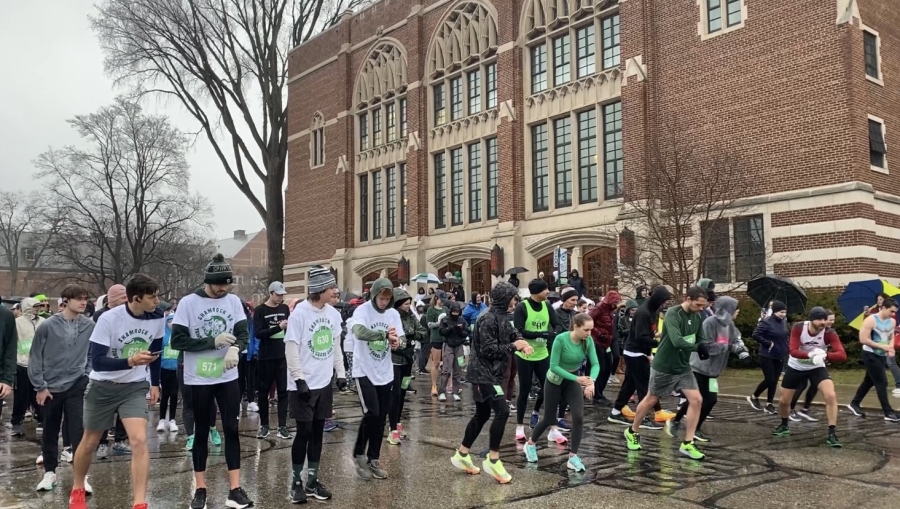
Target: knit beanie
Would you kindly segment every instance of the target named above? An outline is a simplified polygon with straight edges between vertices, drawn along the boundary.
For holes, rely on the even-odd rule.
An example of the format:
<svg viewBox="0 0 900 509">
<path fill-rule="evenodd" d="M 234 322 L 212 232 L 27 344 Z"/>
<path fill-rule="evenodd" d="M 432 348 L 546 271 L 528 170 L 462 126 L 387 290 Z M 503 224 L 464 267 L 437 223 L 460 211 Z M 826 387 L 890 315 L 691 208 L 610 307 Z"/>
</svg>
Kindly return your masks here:
<svg viewBox="0 0 900 509">
<path fill-rule="evenodd" d="M 775 300 L 772 304 L 772 312 L 775 313 L 787 310 L 786 306 L 783 302 Z"/>
<path fill-rule="evenodd" d="M 827 310 L 822 307 L 816 306 L 810 310 L 809 315 L 809 321 L 822 320 L 827 320 L 828 316 Z M 774 303 L 773 305 L 773 312 L 774 310 Z"/>
<path fill-rule="evenodd" d="M 224 256 L 220 253 L 218 253 L 213 258 L 211 262 L 206 266 L 204 276 L 204 284 L 223 285 L 233 284 L 233 272 L 231 267 L 225 260 Z"/>
<path fill-rule="evenodd" d="M 528 288 L 529 293 L 533 295 L 541 293 L 549 288 L 547 282 L 542 279 L 534 279 L 529 283 Z"/>
<path fill-rule="evenodd" d="M 573 297 L 577 297 L 578 295 L 577 291 L 571 288 L 564 291 L 561 296 L 561 301 L 564 302 L 568 300 Z"/>
<path fill-rule="evenodd" d="M 308 281 L 308 292 L 310 295 L 320 293 L 328 289 L 334 288 L 336 285 L 336 281 L 334 276 L 331 271 L 321 266 L 314 266 L 309 270 Z"/>
</svg>

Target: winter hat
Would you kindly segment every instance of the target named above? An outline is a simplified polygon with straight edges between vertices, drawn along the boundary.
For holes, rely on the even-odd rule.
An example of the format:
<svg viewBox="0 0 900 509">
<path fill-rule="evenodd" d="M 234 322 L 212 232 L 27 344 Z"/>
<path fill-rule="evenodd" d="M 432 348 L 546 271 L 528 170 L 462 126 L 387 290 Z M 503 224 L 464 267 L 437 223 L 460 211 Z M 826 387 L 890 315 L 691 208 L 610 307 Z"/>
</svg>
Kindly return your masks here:
<svg viewBox="0 0 900 509">
<path fill-rule="evenodd" d="M 528 288 L 529 293 L 533 295 L 541 293 L 549 288 L 547 282 L 542 279 L 534 279 L 529 283 Z"/>
<path fill-rule="evenodd" d="M 127 299 L 126 290 L 126 286 L 119 284 L 117 284 L 110 287 L 106 296 L 105 303 L 107 304 L 111 302 L 119 304 L 125 302 Z"/>
<path fill-rule="evenodd" d="M 822 307 L 816 306 L 810 310 L 809 315 L 809 321 L 822 320 L 827 320 L 828 316 L 827 310 Z M 774 303 L 773 305 L 773 313 L 774 311 Z"/>
<path fill-rule="evenodd" d="M 233 272 L 231 267 L 225 260 L 224 255 L 217 253 L 213 258 L 211 262 L 206 266 L 204 276 L 204 283 L 208 284 L 225 285 L 232 284 L 233 280 Z"/>
<path fill-rule="evenodd" d="M 783 302 L 775 300 L 772 304 L 772 312 L 775 313 L 787 310 L 786 306 Z M 821 309 L 824 313 L 824 308 L 814 308 L 813 310 L 817 309 Z"/>
<path fill-rule="evenodd" d="M 577 291 L 573 289 L 567 289 L 562 293 L 561 297 L 561 301 L 564 302 L 568 300 L 573 297 L 577 297 L 578 295 Z"/>
<path fill-rule="evenodd" d="M 334 288 L 336 285 L 336 281 L 334 275 L 327 269 L 321 266 L 314 266 L 309 271 L 308 293 L 311 295 L 320 293 L 328 289 Z"/>
</svg>

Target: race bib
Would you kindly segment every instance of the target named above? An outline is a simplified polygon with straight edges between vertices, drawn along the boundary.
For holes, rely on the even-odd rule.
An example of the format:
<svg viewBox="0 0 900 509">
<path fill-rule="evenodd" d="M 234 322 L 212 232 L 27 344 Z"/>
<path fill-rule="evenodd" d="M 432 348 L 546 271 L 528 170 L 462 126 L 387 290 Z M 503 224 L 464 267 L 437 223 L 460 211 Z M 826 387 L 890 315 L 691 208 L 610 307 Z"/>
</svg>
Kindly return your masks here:
<svg viewBox="0 0 900 509">
<path fill-rule="evenodd" d="M 196 367 L 196 375 L 201 378 L 219 378 L 223 375 L 224 369 L 224 358 L 218 357 L 202 357 L 197 360 Z"/>
<path fill-rule="evenodd" d="M 718 393 L 719 388 L 718 386 L 718 382 L 716 378 L 710 378 L 709 381 L 709 392 L 714 393 Z"/>
<path fill-rule="evenodd" d="M 32 340 L 20 340 L 17 344 L 17 353 L 20 355 L 29 355 L 32 344 Z"/>
<path fill-rule="evenodd" d="M 504 394 L 503 390 L 502 390 L 501 386 L 497 385 L 494 385 L 493 387 L 497 396 L 503 396 Z"/>
<path fill-rule="evenodd" d="M 411 381 L 411 377 L 407 376 L 408 377 L 403 377 L 401 383 L 401 387 L 403 390 L 407 390 Z"/>
<path fill-rule="evenodd" d="M 164 349 L 163 354 L 163 358 L 166 359 L 177 359 L 179 354 L 179 351 L 175 350 L 170 347 L 170 345 L 167 345 Z"/>
<path fill-rule="evenodd" d="M 149 348 L 149 343 L 142 341 L 134 341 L 123 346 L 122 351 L 122 358 L 129 358 L 133 356 L 142 351 L 147 351 Z"/>
<path fill-rule="evenodd" d="M 696 342 L 696 334 L 692 334 L 690 335 L 683 336 L 683 340 L 688 343 L 693 344 Z"/>
<path fill-rule="evenodd" d="M 555 384 L 559 384 L 562 382 L 562 378 L 557 374 L 549 370 L 546 376 L 548 381 Z"/>
<path fill-rule="evenodd" d="M 461 367 L 463 366 L 465 362 L 465 357 L 463 356 L 459 356 L 461 357 L 457 357 L 457 361 L 459 366 Z"/>
</svg>

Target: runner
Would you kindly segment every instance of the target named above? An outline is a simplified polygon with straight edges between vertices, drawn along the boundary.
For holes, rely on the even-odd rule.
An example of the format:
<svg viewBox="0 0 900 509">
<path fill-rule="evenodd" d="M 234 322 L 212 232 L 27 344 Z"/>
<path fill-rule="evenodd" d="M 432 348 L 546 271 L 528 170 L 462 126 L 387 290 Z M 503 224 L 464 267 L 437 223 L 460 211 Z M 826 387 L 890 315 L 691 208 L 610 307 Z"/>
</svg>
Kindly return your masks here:
<svg viewBox="0 0 900 509">
<path fill-rule="evenodd" d="M 748 401 L 755 410 L 763 410 L 771 415 L 776 413 L 773 402 L 779 378 L 784 370 L 785 358 L 788 354 L 788 334 L 786 320 L 787 312 L 785 304 L 779 301 L 773 301 L 771 306 L 772 314 L 760 321 L 752 336 L 759 344 L 758 358 L 764 377 L 752 395 L 747 397 Z M 759 397 L 763 391 L 767 391 L 767 401 L 765 407 L 760 404 Z"/>
<path fill-rule="evenodd" d="M 490 429 L 488 458 L 482 464 L 484 471 L 502 484 L 510 483 L 511 478 L 499 458 L 499 451 L 509 414 L 509 410 L 501 384 L 512 353 L 517 351 L 529 356 L 534 352 L 529 343 L 521 338 L 510 322 L 509 315 L 516 304 L 517 289 L 508 283 L 500 282 L 491 291 L 491 308 L 477 319 L 471 343 L 472 357 L 467 370 L 467 378 L 472 385 L 475 413 L 467 425 L 463 439 L 451 461 L 455 467 L 470 474 L 477 474 L 482 470 L 475 466 L 469 453 L 472 446 L 493 412 L 494 419 Z"/>
<path fill-rule="evenodd" d="M 293 477 L 291 495 L 291 501 L 295 504 L 305 503 L 308 498 L 327 500 L 332 498 L 332 494 L 318 480 L 319 466 L 323 445 L 323 436 L 326 419 L 331 418 L 333 403 L 332 377 L 336 373 L 339 383 L 345 383 L 345 372 L 337 341 L 340 337 L 341 315 L 331 304 L 336 293 L 336 282 L 333 274 L 325 267 L 315 266 L 309 270 L 307 299 L 296 306 L 288 319 L 284 343 L 288 374 L 291 412 L 298 428 L 291 450 Z M 308 462 L 306 486 L 305 490 L 301 478 L 304 462 Z"/>
<path fill-rule="evenodd" d="M 396 350 L 403 340 L 403 325 L 399 313 L 393 308 L 394 300 L 391 280 L 382 277 L 372 284 L 371 300 L 358 307 L 346 326 L 353 345 L 353 372 L 364 416 L 359 428 L 353 454 L 357 473 L 362 479 L 386 479 L 389 474 L 378 465 L 383 438 L 385 420 L 390 407 L 390 397 L 393 378 L 393 367 L 388 350 Z"/>
<path fill-rule="evenodd" d="M 864 413 L 859 406 L 872 387 L 874 387 L 884 414 L 884 420 L 891 422 L 900 422 L 900 418 L 892 407 L 888 398 L 886 373 L 887 365 L 887 358 L 895 356 L 893 337 L 896 321 L 893 317 L 899 306 L 893 298 L 885 298 L 877 312 L 868 316 L 864 320 L 859 333 L 859 340 L 862 345 L 862 360 L 865 367 L 866 373 L 852 401 L 847 407 L 853 414 L 859 417 L 865 417 Z"/>
<path fill-rule="evenodd" d="M 180 387 L 177 374 L 179 352 L 171 348 L 171 329 L 174 312 L 166 311 L 164 322 L 163 351 L 160 368 L 160 377 L 161 391 L 159 417 L 159 421 L 156 431 L 161 432 L 169 431 L 176 434 L 179 430 L 175 418 L 177 411 L 179 387 Z"/>
<path fill-rule="evenodd" d="M 700 413 L 702 398 L 695 378 L 690 368 L 690 353 L 697 352 L 700 360 L 709 359 L 709 353 L 702 329 L 701 311 L 705 309 L 707 303 L 705 290 L 694 285 L 688 289 L 681 305 L 670 307 L 665 316 L 662 337 L 652 364 L 649 385 L 649 393 L 638 405 L 632 425 L 624 433 L 629 450 L 636 451 L 642 449 L 639 432 L 640 425 L 644 418 L 661 398 L 676 390 L 680 390 L 691 405 L 688 409 L 684 440 L 680 447 L 680 452 L 684 455 L 696 460 L 703 460 L 706 456 L 696 448 L 693 441 Z"/>
<path fill-rule="evenodd" d="M 819 420 L 811 415 L 811 404 L 818 392 L 817 387 L 809 386 L 805 382 L 795 393 L 791 401 L 791 412 L 789 415 L 789 419 L 794 422 L 799 422 L 801 418 L 811 422 L 816 422 Z M 826 309 L 828 316 L 826 323 L 826 329 L 834 331 L 832 329 L 835 319 L 835 315 L 833 311 Z M 795 411 L 796 405 L 806 387 L 809 387 L 806 391 L 806 396 L 803 407 L 799 410 Z"/>
<path fill-rule="evenodd" d="M 543 388 L 549 367 L 549 345 L 562 330 L 556 314 L 547 303 L 547 297 L 549 293 L 549 285 L 542 279 L 534 279 L 529 284 L 530 297 L 526 298 L 515 308 L 513 318 L 516 329 L 532 348 L 533 354 L 526 354 L 519 349 L 516 360 L 519 382 L 519 393 L 516 405 L 516 419 L 517 425 L 515 439 L 522 442 L 527 440 L 524 430 L 524 417 L 532 384 L 532 377 L 537 376 L 539 390 L 530 421 L 531 428 L 536 426 L 540 417 L 539 413 L 544 401 Z M 553 425 L 547 438 L 561 444 L 568 440 L 559 430 L 558 425 Z M 551 411 L 556 414 L 559 410 L 555 408 Z"/>
<path fill-rule="evenodd" d="M 58 438 L 64 415 L 73 453 L 77 451 L 83 432 L 83 406 L 90 368 L 87 361 L 87 354 L 94 325 L 93 321 L 82 314 L 86 306 L 89 294 L 87 290 L 79 285 L 68 285 L 61 294 L 65 306 L 61 312 L 47 318 L 35 331 L 28 362 L 28 375 L 36 393 L 37 404 L 42 407 L 42 456 L 45 474 L 36 491 L 51 490 L 55 487 L 57 479 L 55 471 L 59 460 Z M 89 495 L 93 490 L 85 481 L 84 488 Z"/>
<path fill-rule="evenodd" d="M 431 396 L 438 397 L 438 387 L 437 383 L 440 372 L 440 367 L 443 345 L 443 339 L 440 334 L 440 315 L 445 313 L 444 305 L 447 298 L 445 292 L 438 290 L 432 297 L 431 304 L 425 314 L 424 322 L 430 333 L 430 349 L 427 354 L 430 365 L 430 375 L 432 383 Z"/>
<path fill-rule="evenodd" d="M 781 437 L 791 435 L 788 425 L 789 405 L 796 389 L 808 381 L 820 391 L 825 399 L 828 424 L 828 435 L 826 442 L 829 447 L 843 447 L 835 433 L 838 409 L 834 386 L 824 362 L 846 362 L 846 354 L 838 336 L 834 331 L 827 330 L 825 326 L 828 314 L 823 307 L 815 307 L 810 310 L 808 321 L 794 324 L 790 336 L 788 365 L 782 383 L 782 389 L 779 407 L 781 423 L 771 434 Z M 826 352 L 830 346 L 832 352 Z"/>
<path fill-rule="evenodd" d="M 703 336 L 710 339 L 708 346 L 710 358 L 701 361 L 697 352 L 691 354 L 690 363 L 702 397 L 702 405 L 694 436 L 697 441 L 706 442 L 711 441 L 701 430 L 702 425 L 717 402 L 718 390 L 718 377 L 727 366 L 730 353 L 738 354 L 742 360 L 750 357 L 733 320 L 738 314 L 738 300 L 724 296 L 717 299 L 716 314 L 705 319 L 702 326 Z M 683 418 L 689 410 L 689 403 L 685 402 L 679 409 L 675 417 L 666 422 L 666 433 L 675 439 L 681 427 Z"/>
<path fill-rule="evenodd" d="M 462 367 L 465 362 L 464 350 L 463 346 L 469 336 L 469 325 L 461 315 L 461 308 L 458 302 L 452 302 L 447 305 L 448 314 L 439 320 L 439 332 L 443 340 L 442 355 L 442 370 L 439 390 L 438 401 L 442 402 L 446 401 L 446 393 L 452 377 L 452 384 L 450 388 L 454 401 L 460 401 L 463 389 L 460 382 Z"/>
<path fill-rule="evenodd" d="M 210 413 L 213 402 L 217 402 L 223 426 L 226 464 L 229 476 L 230 490 L 226 507 L 241 509 L 254 504 L 240 485 L 240 444 L 238 432 L 238 419 L 241 403 L 237 366 L 239 361 L 239 352 L 247 347 L 249 339 L 248 324 L 242 303 L 237 296 L 228 292 L 233 280 L 232 269 L 221 254 L 217 254 L 205 269 L 204 287 L 180 300 L 173 322 L 171 347 L 184 353 L 184 385 L 193 394 L 191 403 L 195 422 L 195 441 L 191 450 L 196 488 L 190 509 L 205 509 L 207 500 L 206 469 L 208 453 L 208 438 L 210 427 L 214 422 Z"/>
<path fill-rule="evenodd" d="M 290 313 L 287 305 L 283 303 L 286 292 L 284 285 L 278 281 L 274 281 L 268 286 L 269 298 L 257 307 L 253 314 L 256 336 L 259 340 L 258 365 L 257 369 L 258 383 L 258 390 L 257 394 L 260 425 L 257 436 L 260 440 L 269 436 L 269 392 L 274 382 L 277 393 L 278 438 L 285 439 L 293 438 L 286 428 L 288 401 L 287 394 L 288 386 L 284 339 Z M 253 389 L 248 387 L 248 392 Z"/>
<path fill-rule="evenodd" d="M 394 288 L 394 307 L 400 313 L 404 334 L 404 340 L 397 349 L 391 352 L 391 357 L 394 371 L 389 414 L 390 433 L 387 442 L 392 445 L 399 445 L 401 440 L 404 436 L 402 425 L 400 421 L 404 405 L 412 374 L 413 356 L 416 345 L 426 342 L 428 335 L 427 329 L 422 325 L 410 308 L 412 299 L 406 290 L 399 288 Z"/>
<path fill-rule="evenodd" d="M 23 422 L 28 408 L 37 408 L 34 389 L 28 376 L 28 361 L 33 339 L 37 329 L 45 320 L 38 313 L 40 309 L 37 300 L 33 298 L 24 298 L 21 303 L 22 315 L 15 319 L 15 324 L 18 335 L 17 352 L 16 362 L 17 360 L 13 410 L 11 422 L 12 426 L 11 436 L 24 436 Z"/>
<path fill-rule="evenodd" d="M 158 311 L 158 283 L 145 274 L 135 274 L 126 285 L 127 303 L 103 313 L 93 330 L 91 337 L 90 354 L 92 369 L 84 400 L 84 435 L 75 453 L 74 468 L 74 484 L 70 497 L 70 509 L 87 509 L 85 481 L 94 453 L 102 435 L 115 423 L 116 415 L 121 419 L 131 446 L 131 475 L 134 509 L 147 509 L 146 495 L 150 466 L 150 458 L 146 440 L 148 416 L 146 393 L 150 391 L 149 405 L 155 405 L 159 398 L 160 357 L 165 327 L 163 311 Z"/>
<path fill-rule="evenodd" d="M 594 323 L 588 314 L 577 314 L 572 319 L 571 331 L 560 334 L 554 340 L 550 360 L 550 369 L 544 391 L 547 405 L 542 419 L 534 429 L 530 438 L 524 448 L 527 461 L 537 463 L 538 457 L 535 442 L 546 429 L 557 422 L 556 412 L 552 410 L 559 406 L 561 401 L 569 401 L 571 406 L 572 424 L 570 450 L 567 468 L 581 473 L 586 469 L 577 454 L 583 432 L 583 401 L 592 399 L 595 381 L 600 374 L 600 367 L 591 333 Z M 585 360 L 589 360 L 591 368 L 590 376 L 577 376 L 578 369 Z"/>
</svg>

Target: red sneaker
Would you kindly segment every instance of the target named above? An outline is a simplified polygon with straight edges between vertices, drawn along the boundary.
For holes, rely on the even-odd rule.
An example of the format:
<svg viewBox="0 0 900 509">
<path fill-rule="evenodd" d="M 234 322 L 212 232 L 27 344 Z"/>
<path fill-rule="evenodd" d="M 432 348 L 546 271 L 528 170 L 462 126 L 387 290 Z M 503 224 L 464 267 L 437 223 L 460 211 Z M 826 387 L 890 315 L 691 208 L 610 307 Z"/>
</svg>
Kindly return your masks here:
<svg viewBox="0 0 900 509">
<path fill-rule="evenodd" d="M 88 509 L 86 502 L 86 491 L 83 489 L 73 489 L 70 494 L 69 509 Z"/>
<path fill-rule="evenodd" d="M 133 509 L 148 509 L 148 504 L 146 503 L 141 503 L 139 504 L 135 504 L 133 507 Z"/>
</svg>

